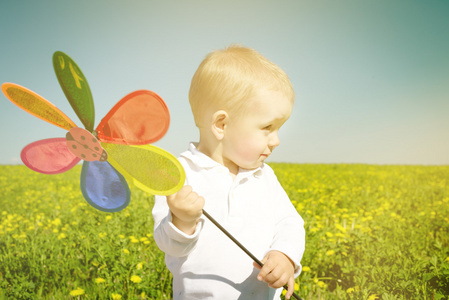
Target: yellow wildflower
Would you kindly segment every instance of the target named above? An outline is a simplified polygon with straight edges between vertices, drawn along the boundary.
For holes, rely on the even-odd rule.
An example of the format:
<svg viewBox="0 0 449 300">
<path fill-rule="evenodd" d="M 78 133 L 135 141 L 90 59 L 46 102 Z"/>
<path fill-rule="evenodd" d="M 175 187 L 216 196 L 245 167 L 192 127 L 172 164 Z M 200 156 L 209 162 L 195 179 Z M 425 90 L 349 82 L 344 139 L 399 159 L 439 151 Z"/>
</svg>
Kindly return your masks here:
<svg viewBox="0 0 449 300">
<path fill-rule="evenodd" d="M 131 254 L 129 253 L 131 252 L 127 249 L 123 249 L 122 252 L 127 255 Z"/>
<path fill-rule="evenodd" d="M 374 300 L 378 299 L 378 296 L 375 294 L 373 294 L 369 296 L 367 300 Z"/>
<path fill-rule="evenodd" d="M 346 290 L 347 294 L 350 294 L 354 292 L 354 288 L 349 288 Z"/>
<path fill-rule="evenodd" d="M 85 290 L 80 288 L 77 288 L 77 289 L 70 291 L 70 295 L 73 296 L 79 296 L 84 294 L 85 292 Z"/>
<path fill-rule="evenodd" d="M 135 275 L 131 276 L 130 280 L 135 283 L 139 283 L 143 280 L 139 277 L 140 276 Z"/>
<path fill-rule="evenodd" d="M 335 254 L 335 251 L 333 250 L 328 250 L 326 253 L 327 256 L 330 256 Z"/>
<path fill-rule="evenodd" d="M 119 300 L 123 297 L 121 295 L 116 293 L 112 293 L 111 295 L 113 300 Z"/>
<path fill-rule="evenodd" d="M 59 218 L 55 218 L 57 219 L 54 219 L 51 223 L 56 226 L 62 225 L 61 224 L 61 220 Z"/>
<path fill-rule="evenodd" d="M 66 238 L 66 234 L 62 233 L 60 233 L 57 238 L 60 240 Z"/>
<path fill-rule="evenodd" d="M 310 267 L 306 266 L 305 265 L 302 269 L 303 272 L 309 272 L 311 270 Z"/>
<path fill-rule="evenodd" d="M 95 283 L 99 283 L 98 284 L 106 282 L 106 280 L 102 278 L 96 278 L 95 281 Z"/>
<path fill-rule="evenodd" d="M 336 224 L 335 227 L 339 230 L 343 232 L 346 232 L 346 228 L 345 228 L 341 225 L 340 224 Z"/>
</svg>

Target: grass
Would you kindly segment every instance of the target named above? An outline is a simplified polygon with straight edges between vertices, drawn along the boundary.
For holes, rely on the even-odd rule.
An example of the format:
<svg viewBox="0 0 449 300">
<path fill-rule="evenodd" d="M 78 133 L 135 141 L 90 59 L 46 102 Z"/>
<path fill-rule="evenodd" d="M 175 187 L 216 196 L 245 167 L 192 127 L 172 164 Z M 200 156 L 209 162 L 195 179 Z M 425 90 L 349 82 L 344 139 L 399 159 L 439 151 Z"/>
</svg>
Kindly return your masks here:
<svg viewBox="0 0 449 300">
<path fill-rule="evenodd" d="M 449 166 L 308 165 L 288 164 L 271 164 L 298 211 L 304 219 L 307 237 L 302 273 L 297 280 L 299 286 L 297 293 L 305 299 L 449 299 Z M 157 247 L 152 237 L 153 227 L 151 213 L 154 198 L 131 186 L 132 198 L 129 207 L 118 213 L 103 213 L 89 206 L 82 197 L 79 186 L 80 166 L 60 175 L 42 175 L 29 170 L 23 166 L 0 166 L 0 299 L 171 299 L 171 275 L 165 267 L 163 254 Z"/>
</svg>

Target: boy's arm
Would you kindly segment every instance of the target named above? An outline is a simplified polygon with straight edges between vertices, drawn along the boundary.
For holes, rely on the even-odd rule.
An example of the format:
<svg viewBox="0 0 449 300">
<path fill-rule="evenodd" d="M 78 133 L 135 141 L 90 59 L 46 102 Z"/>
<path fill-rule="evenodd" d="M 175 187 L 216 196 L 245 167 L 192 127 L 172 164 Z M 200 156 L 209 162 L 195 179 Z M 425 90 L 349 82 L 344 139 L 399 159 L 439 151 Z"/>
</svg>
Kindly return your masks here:
<svg viewBox="0 0 449 300">
<path fill-rule="evenodd" d="M 270 287 L 277 288 L 287 284 L 289 287 L 285 298 L 289 299 L 294 290 L 294 278 L 300 274 L 301 268 L 300 262 L 302 258 L 305 248 L 305 237 L 304 222 L 292 204 L 288 196 L 276 178 L 272 181 L 273 185 L 272 188 L 274 192 L 273 199 L 274 200 L 273 215 L 275 219 L 275 233 L 270 248 L 262 261 L 264 265 L 259 273 L 260 279 L 268 283 Z"/>
<path fill-rule="evenodd" d="M 301 264 L 300 264 L 305 248 L 305 238 L 304 221 L 296 211 L 291 203 L 287 203 L 289 207 L 290 205 L 292 209 L 284 208 L 284 210 L 291 211 L 280 218 L 276 226 L 276 231 L 269 251 L 275 250 L 281 252 L 289 258 L 294 263 L 294 274 L 296 278 L 301 273 Z"/>
<path fill-rule="evenodd" d="M 171 201 L 182 201 L 175 196 L 169 197 L 172 200 L 170 200 L 163 196 L 155 196 L 155 204 L 152 212 L 154 221 L 154 238 L 159 248 L 168 255 L 176 257 L 182 257 L 188 255 L 195 246 L 199 236 L 203 223 L 203 219 L 199 218 L 196 218 L 193 228 L 189 225 L 185 228 L 179 221 L 182 223 L 183 219 L 174 220 L 174 216 L 168 203 Z M 185 187 L 180 190 L 181 196 L 188 188 Z M 201 199 L 197 199 L 201 205 Z"/>
<path fill-rule="evenodd" d="M 305 250 L 305 235 L 304 222 L 289 198 L 287 194 L 276 178 L 275 186 L 277 184 L 275 200 L 276 198 L 275 212 L 273 215 L 276 221 L 275 226 L 275 232 L 269 251 L 276 250 L 281 252 L 287 256 L 295 265 L 295 270 L 294 274 L 296 278 L 301 273 L 301 265 L 300 263 Z"/>
<path fill-rule="evenodd" d="M 300 274 L 301 268 L 300 262 L 305 249 L 305 235 L 302 218 L 296 212 L 291 211 L 290 216 L 287 214 L 283 220 L 279 221 L 276 227 L 276 231 L 270 250 L 261 261 L 264 267 L 260 268 L 257 264 L 253 264 L 256 268 L 261 269 L 258 275 L 258 280 L 266 282 L 271 288 L 280 288 L 287 284 L 288 288 L 285 298 L 289 300 L 294 291 L 294 282 L 296 277 Z"/>
<path fill-rule="evenodd" d="M 305 248 L 305 233 L 302 219 L 291 204 L 290 202 L 277 212 L 285 212 L 278 216 L 278 222 L 276 225 L 276 232 L 271 246 L 269 251 L 261 261 L 263 265 L 262 269 L 254 262 L 254 266 L 261 270 L 258 275 L 258 280 L 266 282 L 271 288 L 280 288 L 287 284 L 288 288 L 285 298 L 289 300 L 294 291 L 294 280 L 300 274 L 301 268 L 300 262 Z"/>
</svg>

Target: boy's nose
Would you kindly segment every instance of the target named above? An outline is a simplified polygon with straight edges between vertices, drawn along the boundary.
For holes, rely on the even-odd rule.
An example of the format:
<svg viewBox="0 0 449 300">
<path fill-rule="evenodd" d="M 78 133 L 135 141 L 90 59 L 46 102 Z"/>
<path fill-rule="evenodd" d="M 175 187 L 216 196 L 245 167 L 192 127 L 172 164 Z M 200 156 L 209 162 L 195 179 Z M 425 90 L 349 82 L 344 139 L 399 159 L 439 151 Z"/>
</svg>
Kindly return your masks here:
<svg viewBox="0 0 449 300">
<path fill-rule="evenodd" d="M 278 133 L 276 132 L 272 132 L 270 137 L 268 145 L 270 148 L 274 148 L 278 146 L 279 146 L 280 142 L 280 140 L 278 136 Z"/>
</svg>

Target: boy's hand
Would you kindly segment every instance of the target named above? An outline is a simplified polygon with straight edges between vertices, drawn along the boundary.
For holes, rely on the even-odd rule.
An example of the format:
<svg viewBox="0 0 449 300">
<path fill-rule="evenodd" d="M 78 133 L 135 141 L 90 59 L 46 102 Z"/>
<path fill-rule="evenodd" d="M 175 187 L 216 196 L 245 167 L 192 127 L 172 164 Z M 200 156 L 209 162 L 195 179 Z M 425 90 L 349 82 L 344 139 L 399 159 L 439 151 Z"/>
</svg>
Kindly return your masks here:
<svg viewBox="0 0 449 300">
<path fill-rule="evenodd" d="M 273 250 L 273 251 L 268 252 L 266 256 L 262 259 L 263 267 L 261 268 L 258 264 L 254 262 L 254 265 L 256 268 L 261 270 L 257 276 L 258 280 L 268 283 L 269 287 L 274 288 L 278 288 L 283 287 L 286 283 L 288 286 L 288 290 L 285 296 L 286 299 L 290 299 L 294 291 L 294 264 L 286 255 L 281 252 Z"/>
<path fill-rule="evenodd" d="M 172 214 L 172 223 L 179 229 L 185 233 L 190 235 L 194 233 L 198 221 L 202 214 L 202 210 L 204 206 L 205 201 L 203 197 L 200 197 L 197 193 L 193 192 L 191 186 L 186 185 L 182 188 L 176 193 L 167 197 L 167 203 L 169 207 Z"/>
</svg>

